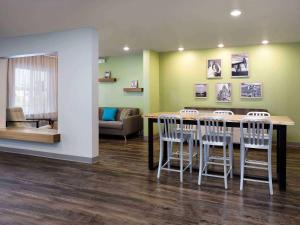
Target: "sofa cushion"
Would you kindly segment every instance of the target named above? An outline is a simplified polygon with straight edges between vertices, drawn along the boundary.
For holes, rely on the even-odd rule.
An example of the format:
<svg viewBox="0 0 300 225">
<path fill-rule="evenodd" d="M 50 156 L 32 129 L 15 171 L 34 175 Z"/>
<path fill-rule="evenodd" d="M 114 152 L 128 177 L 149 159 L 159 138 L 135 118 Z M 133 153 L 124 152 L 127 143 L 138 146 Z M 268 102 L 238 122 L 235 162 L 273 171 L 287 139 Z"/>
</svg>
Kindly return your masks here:
<svg viewBox="0 0 300 225">
<path fill-rule="evenodd" d="M 100 119 L 99 124 L 99 128 L 103 128 L 116 129 L 122 130 L 123 126 L 123 123 L 120 121 L 101 121 Z"/>
<path fill-rule="evenodd" d="M 116 108 L 104 108 L 103 114 L 102 116 L 102 120 L 107 121 L 114 121 L 116 120 L 116 116 L 118 109 Z"/>
</svg>

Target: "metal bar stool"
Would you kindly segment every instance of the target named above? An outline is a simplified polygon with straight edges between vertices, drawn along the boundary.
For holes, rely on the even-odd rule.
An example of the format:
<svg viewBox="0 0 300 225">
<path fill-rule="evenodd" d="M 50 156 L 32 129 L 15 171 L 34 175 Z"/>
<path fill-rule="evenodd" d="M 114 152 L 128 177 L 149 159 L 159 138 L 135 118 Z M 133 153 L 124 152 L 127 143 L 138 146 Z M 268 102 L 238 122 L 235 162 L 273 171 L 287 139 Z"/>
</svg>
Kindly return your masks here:
<svg viewBox="0 0 300 225">
<path fill-rule="evenodd" d="M 183 182 L 183 172 L 188 168 L 190 168 L 190 173 L 192 173 L 193 144 L 193 138 L 191 133 L 184 133 L 184 129 L 183 120 L 181 116 L 175 115 L 162 115 L 158 117 L 158 127 L 160 139 L 160 153 L 158 171 L 157 178 L 160 179 L 161 170 L 164 170 L 178 172 L 180 173 L 180 182 Z M 163 165 L 163 142 L 167 142 L 167 160 Z M 180 160 L 180 166 L 179 170 L 171 168 L 171 160 Z M 183 148 L 183 144 L 186 140 L 189 146 L 188 153 L 184 153 Z M 179 143 L 179 153 L 173 152 L 173 143 Z M 188 164 L 184 167 L 184 164 L 187 160 Z M 187 155 L 188 159 L 183 158 Z M 180 126 L 178 130 L 178 125 Z M 173 157 L 176 156 L 178 157 Z M 178 123 L 179 120 L 179 124 Z"/>
<path fill-rule="evenodd" d="M 211 117 L 206 117 L 202 119 L 198 119 L 197 123 L 198 125 L 198 132 L 201 133 L 201 121 L 205 122 L 204 123 L 205 129 L 205 134 L 202 139 L 200 143 L 200 150 L 199 171 L 198 184 L 201 185 L 202 180 L 202 176 L 207 176 L 211 177 L 224 178 L 224 184 L 226 190 L 228 188 L 227 181 L 227 176 L 233 177 L 232 171 L 233 159 L 232 155 L 233 151 L 232 136 L 228 135 L 226 131 L 227 129 L 225 120 L 219 116 L 209 116 Z M 214 165 L 223 166 L 224 173 L 223 176 L 213 174 L 209 174 L 207 169 L 209 165 Z M 209 152 L 209 146 L 218 146 L 223 147 L 223 156 L 211 156 Z M 227 158 L 227 145 L 229 149 L 229 155 Z M 203 153 L 202 143 L 204 146 L 204 151 Z"/>
<path fill-rule="evenodd" d="M 247 116 L 241 120 L 240 126 L 241 132 L 241 144 L 240 148 L 241 154 L 241 169 L 240 188 L 241 192 L 243 189 L 244 181 L 249 181 L 260 182 L 269 184 L 270 195 L 273 195 L 272 176 L 272 162 L 271 158 L 272 148 L 272 142 L 273 124 L 268 116 L 270 114 L 265 114 L 249 113 L 249 115 L 256 115 L 254 116 Z M 256 179 L 245 178 L 244 176 L 245 168 L 267 170 L 268 172 L 268 181 Z M 247 159 L 247 154 L 249 151 L 249 149 L 259 149 L 266 150 L 267 154 L 267 162 L 263 161 L 251 160 Z M 264 116 L 263 115 L 268 115 Z"/>
<path fill-rule="evenodd" d="M 188 124 L 184 124 L 183 132 L 188 134 L 192 133 L 193 137 L 193 142 L 195 142 L 196 150 L 197 148 L 198 142 L 198 138 L 199 138 L 197 134 L 197 127 L 196 125 Z M 200 114 L 198 110 L 192 109 L 183 109 L 179 112 L 181 116 L 186 117 L 190 117 L 197 118 Z M 194 154 L 197 155 L 197 152 Z"/>
</svg>

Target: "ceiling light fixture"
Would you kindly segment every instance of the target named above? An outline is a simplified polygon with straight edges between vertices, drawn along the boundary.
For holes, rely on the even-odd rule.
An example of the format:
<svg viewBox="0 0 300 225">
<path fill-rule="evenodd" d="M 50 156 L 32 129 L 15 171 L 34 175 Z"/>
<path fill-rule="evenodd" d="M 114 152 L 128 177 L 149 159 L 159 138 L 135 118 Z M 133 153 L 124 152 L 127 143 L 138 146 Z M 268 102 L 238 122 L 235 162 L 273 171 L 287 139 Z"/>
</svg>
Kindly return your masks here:
<svg viewBox="0 0 300 225">
<path fill-rule="evenodd" d="M 231 16 L 236 17 L 240 16 L 242 13 L 240 10 L 236 9 L 234 10 L 232 10 L 230 14 Z"/>
<path fill-rule="evenodd" d="M 125 51 L 129 51 L 130 49 L 128 46 L 124 46 L 123 50 Z"/>
<path fill-rule="evenodd" d="M 223 48 L 225 46 L 223 45 L 225 44 L 222 43 L 218 44 L 219 49 L 220 48 Z"/>
<path fill-rule="evenodd" d="M 269 41 L 268 40 L 264 40 L 261 42 L 264 46 L 265 45 L 269 44 Z"/>
<path fill-rule="evenodd" d="M 178 50 L 179 51 L 181 52 L 185 50 L 184 49 L 183 47 L 179 47 Z"/>
</svg>

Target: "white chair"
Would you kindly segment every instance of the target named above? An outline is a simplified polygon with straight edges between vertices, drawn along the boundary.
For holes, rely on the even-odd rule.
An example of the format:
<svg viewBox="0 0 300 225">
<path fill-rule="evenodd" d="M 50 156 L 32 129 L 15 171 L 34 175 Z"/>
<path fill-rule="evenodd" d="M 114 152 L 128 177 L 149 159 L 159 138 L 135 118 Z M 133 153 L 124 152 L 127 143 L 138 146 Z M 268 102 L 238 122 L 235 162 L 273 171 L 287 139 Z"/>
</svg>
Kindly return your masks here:
<svg viewBox="0 0 300 225">
<path fill-rule="evenodd" d="M 225 116 L 228 115 L 233 115 L 235 114 L 231 111 L 227 110 L 217 110 L 213 112 L 213 114 L 218 115 L 222 115 L 220 116 L 225 115 Z"/>
<path fill-rule="evenodd" d="M 235 114 L 231 111 L 227 110 L 217 110 L 213 112 L 213 114 L 221 116 L 233 115 Z M 229 136 L 230 134 L 233 141 L 233 129 L 232 127 L 230 128 L 226 128 L 226 132 Z"/>
<path fill-rule="evenodd" d="M 161 170 L 165 170 L 172 171 L 180 173 L 180 182 L 184 181 L 183 180 L 183 172 L 188 168 L 190 168 L 190 173 L 192 173 L 193 144 L 193 137 L 192 133 L 188 133 L 184 132 L 184 128 L 183 121 L 182 117 L 177 115 L 162 115 L 158 117 L 158 127 L 160 139 L 160 154 L 158 171 L 157 178 L 160 179 Z M 179 160 L 180 164 L 179 170 L 171 169 L 171 160 Z M 163 165 L 163 157 L 164 159 L 163 150 L 163 143 L 167 141 L 167 160 Z M 183 144 L 186 140 L 189 144 L 188 153 L 184 153 Z M 173 152 L 173 143 L 179 143 L 179 152 Z M 189 163 L 184 167 L 183 163 L 187 161 Z M 187 155 L 188 159 L 183 158 Z M 177 129 L 179 124 L 179 130 Z M 175 154 L 178 157 L 174 157 Z"/>
<path fill-rule="evenodd" d="M 203 121 L 205 129 L 205 134 L 202 139 L 200 143 L 200 151 L 199 170 L 198 185 L 201 185 L 202 180 L 202 176 L 207 176 L 220 178 L 224 178 L 224 185 L 226 190 L 228 187 L 227 182 L 227 178 L 229 174 L 232 179 L 233 173 L 233 148 L 232 137 L 226 131 L 227 129 L 225 120 L 219 116 L 209 116 L 197 121 L 198 125 L 198 132 L 201 133 L 201 121 Z M 214 165 L 223 166 L 224 173 L 223 176 L 219 175 L 211 174 L 208 173 L 208 165 Z M 223 156 L 211 156 L 209 150 L 209 146 L 218 146 L 223 147 Z M 227 145 L 229 149 L 229 155 L 227 158 Z M 204 157 L 203 152 L 202 143 L 204 146 Z"/>
<path fill-rule="evenodd" d="M 251 111 L 253 112 L 248 112 L 247 115 L 248 116 L 263 117 L 270 117 L 270 113 L 266 112 L 259 112 Z"/>
<path fill-rule="evenodd" d="M 196 125 L 188 124 L 184 124 L 183 132 L 186 133 L 191 133 L 192 131 L 194 139 L 196 147 L 197 147 L 198 138 L 197 135 L 197 127 Z M 190 117 L 197 118 L 200 114 L 198 110 L 190 109 L 183 109 L 181 110 L 180 111 L 180 115 L 184 117 Z"/>
<path fill-rule="evenodd" d="M 241 152 L 241 168 L 240 189 L 242 192 L 243 188 L 244 181 L 252 181 L 257 182 L 268 183 L 269 187 L 270 195 L 273 195 L 272 176 L 272 162 L 271 158 L 272 146 L 272 142 L 273 124 L 268 116 L 255 116 L 257 117 L 251 116 L 247 116 L 242 119 L 240 124 L 241 136 L 241 146 L 240 144 Z M 245 168 L 268 170 L 268 181 L 246 178 L 244 176 Z M 267 162 L 264 161 L 250 160 L 247 159 L 247 154 L 249 151 L 249 149 L 262 149 L 267 151 Z"/>
</svg>

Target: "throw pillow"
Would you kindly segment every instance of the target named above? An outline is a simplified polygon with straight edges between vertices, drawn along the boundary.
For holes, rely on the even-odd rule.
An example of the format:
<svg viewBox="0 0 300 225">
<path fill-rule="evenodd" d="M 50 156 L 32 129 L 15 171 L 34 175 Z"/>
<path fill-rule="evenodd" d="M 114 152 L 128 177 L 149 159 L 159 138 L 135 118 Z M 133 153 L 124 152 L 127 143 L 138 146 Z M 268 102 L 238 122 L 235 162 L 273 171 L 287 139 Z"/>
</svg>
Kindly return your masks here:
<svg viewBox="0 0 300 225">
<path fill-rule="evenodd" d="M 115 121 L 116 116 L 117 112 L 117 108 L 104 108 L 102 118 L 103 121 Z"/>
<path fill-rule="evenodd" d="M 129 109 L 122 109 L 121 113 L 120 114 L 120 121 L 121 121 L 129 117 L 131 112 Z"/>
</svg>

